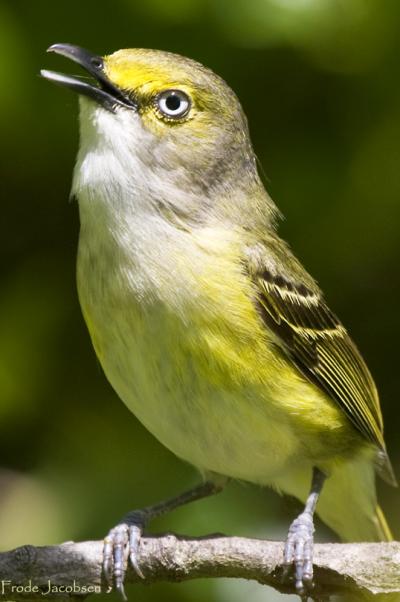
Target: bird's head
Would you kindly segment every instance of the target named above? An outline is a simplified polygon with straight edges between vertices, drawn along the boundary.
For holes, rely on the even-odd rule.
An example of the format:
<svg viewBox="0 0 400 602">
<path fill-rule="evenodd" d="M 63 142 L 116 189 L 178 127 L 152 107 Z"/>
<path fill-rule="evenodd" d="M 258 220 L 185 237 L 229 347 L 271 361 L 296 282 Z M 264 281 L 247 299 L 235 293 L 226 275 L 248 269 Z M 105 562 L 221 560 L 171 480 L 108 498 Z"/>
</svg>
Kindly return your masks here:
<svg viewBox="0 0 400 602">
<path fill-rule="evenodd" d="M 260 186 L 244 113 L 236 96 L 224 81 L 210 70 L 190 59 L 167 52 L 145 49 L 124 49 L 102 58 L 79 47 L 68 44 L 57 44 L 50 47 L 49 51 L 62 55 L 76 62 L 90 74 L 90 79 L 69 76 L 49 71 L 41 71 L 45 78 L 78 92 L 81 96 L 81 149 L 78 158 L 79 174 L 75 174 L 75 193 L 86 184 L 88 179 L 101 181 L 108 177 L 115 179 L 120 187 L 124 182 L 145 197 L 177 209 L 184 214 L 212 203 L 213 197 L 230 198 L 233 210 L 232 196 L 249 193 L 249 188 L 256 188 Z M 90 164 L 95 155 L 98 159 L 96 167 Z"/>
</svg>

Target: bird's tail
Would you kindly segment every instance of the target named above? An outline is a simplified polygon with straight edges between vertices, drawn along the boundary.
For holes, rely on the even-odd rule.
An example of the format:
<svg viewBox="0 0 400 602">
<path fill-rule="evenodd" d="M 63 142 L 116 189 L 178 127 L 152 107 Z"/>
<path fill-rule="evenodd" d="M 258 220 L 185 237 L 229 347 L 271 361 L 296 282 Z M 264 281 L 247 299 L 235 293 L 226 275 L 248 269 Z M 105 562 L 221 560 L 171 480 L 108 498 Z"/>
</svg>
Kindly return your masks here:
<svg viewBox="0 0 400 602">
<path fill-rule="evenodd" d="M 359 457 L 354 460 L 340 463 L 333 468 L 330 476 L 325 483 L 317 507 L 316 511 L 325 524 L 338 534 L 343 541 L 389 541 L 393 538 L 383 513 L 376 500 L 375 476 L 375 469 L 370 457 Z M 304 502 L 307 498 L 310 486 L 311 476 L 311 470 L 304 470 L 288 475 L 276 484 L 279 489 L 296 497 Z"/>
<path fill-rule="evenodd" d="M 334 469 L 331 478 L 327 479 L 326 488 L 319 501 L 321 502 L 317 511 L 324 522 L 338 534 L 343 541 L 389 541 L 393 538 L 383 513 L 376 500 L 375 468 L 369 457 L 359 459 L 344 463 Z"/>
<path fill-rule="evenodd" d="M 378 523 L 379 527 L 378 528 L 381 535 L 379 541 L 393 541 L 393 536 L 384 514 L 382 510 L 378 504 L 376 510 L 376 516 Z"/>
</svg>

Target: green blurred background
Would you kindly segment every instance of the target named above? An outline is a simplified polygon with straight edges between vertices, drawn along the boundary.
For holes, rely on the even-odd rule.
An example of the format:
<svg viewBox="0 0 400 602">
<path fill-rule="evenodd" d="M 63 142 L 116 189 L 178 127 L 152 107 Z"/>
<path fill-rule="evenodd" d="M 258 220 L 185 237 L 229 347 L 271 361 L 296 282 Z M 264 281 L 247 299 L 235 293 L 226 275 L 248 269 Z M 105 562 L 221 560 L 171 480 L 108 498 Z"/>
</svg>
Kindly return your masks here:
<svg viewBox="0 0 400 602">
<path fill-rule="evenodd" d="M 249 119 L 253 142 L 268 181 L 268 189 L 286 217 L 280 230 L 325 291 L 329 302 L 352 332 L 375 376 L 381 394 L 388 447 L 399 478 L 400 474 L 399 401 L 398 394 L 400 161 L 400 2 L 393 0 L 132 0 L 96 1 L 4 0 L 0 2 L 0 147 L 2 236 L 0 316 L 0 528 L 2 549 L 21 545 L 101 538 L 126 511 L 176 493 L 198 481 L 194 470 L 171 455 L 142 427 L 117 398 L 106 381 L 97 362 L 80 313 L 75 286 L 75 258 L 79 224 L 76 204 L 67 202 L 78 141 L 77 98 L 73 95 L 38 78 L 39 68 L 72 69 L 62 58 L 44 54 L 47 47 L 54 42 L 72 42 L 102 53 L 133 46 L 158 48 L 185 54 L 206 64 L 226 79 L 239 96 Z M 298 509 L 296 503 L 252 486 L 233 483 L 223 494 L 178 511 L 152 525 L 154 529 L 193 534 L 215 532 L 281 538 Z M 140 600 L 209 601 L 280 600 L 285 597 L 252 583 L 222 580 L 133 588 L 130 595 Z M 396 536 L 400 538 L 399 492 L 379 483 L 380 498 Z M 320 526 L 318 538 L 331 536 Z"/>
</svg>

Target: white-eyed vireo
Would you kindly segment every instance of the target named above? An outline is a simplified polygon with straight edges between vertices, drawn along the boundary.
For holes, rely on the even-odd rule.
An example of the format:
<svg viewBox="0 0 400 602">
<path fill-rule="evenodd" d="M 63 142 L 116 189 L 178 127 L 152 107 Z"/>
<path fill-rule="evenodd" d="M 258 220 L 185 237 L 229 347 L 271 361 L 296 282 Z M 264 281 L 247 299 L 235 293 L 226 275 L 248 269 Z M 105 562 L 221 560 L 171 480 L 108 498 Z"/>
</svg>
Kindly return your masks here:
<svg viewBox="0 0 400 602">
<path fill-rule="evenodd" d="M 345 540 L 383 540 L 391 535 L 376 500 L 375 471 L 394 484 L 394 478 L 385 448 L 378 395 L 370 373 L 345 328 L 327 306 L 319 287 L 276 233 L 278 211 L 260 181 L 244 115 L 236 96 L 222 79 L 198 63 L 167 52 L 134 49 L 122 50 L 103 58 L 70 44 L 56 44 L 48 50 L 72 59 L 93 76 L 93 82 L 44 70 L 43 76 L 80 94 L 80 143 L 72 190 L 79 202 L 81 225 L 78 261 L 78 286 L 81 305 L 98 357 L 111 384 L 128 407 L 165 446 L 207 475 L 207 480 L 197 488 L 169 501 L 130 514 L 105 538 L 104 567 L 123 592 L 124 546 L 128 546 L 132 563 L 140 574 L 136 553 L 144 524 L 154 515 L 219 490 L 227 476 L 269 486 L 303 499 L 306 507 L 289 528 L 284 561 L 295 564 L 297 589 L 301 594 L 312 579 L 313 512 L 325 478 L 326 482 L 317 510 L 322 519 Z"/>
</svg>

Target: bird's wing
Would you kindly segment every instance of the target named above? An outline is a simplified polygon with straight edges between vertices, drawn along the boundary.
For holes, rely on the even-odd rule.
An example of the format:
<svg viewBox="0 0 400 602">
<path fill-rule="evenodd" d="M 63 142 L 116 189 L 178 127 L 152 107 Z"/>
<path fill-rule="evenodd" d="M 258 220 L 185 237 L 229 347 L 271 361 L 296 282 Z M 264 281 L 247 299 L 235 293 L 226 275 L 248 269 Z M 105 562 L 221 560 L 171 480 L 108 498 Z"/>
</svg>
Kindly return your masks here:
<svg viewBox="0 0 400 602">
<path fill-rule="evenodd" d="M 282 241 L 274 238 L 266 242 L 264 261 L 258 250 L 257 259 L 250 268 L 258 293 L 258 299 L 264 321 L 277 337 L 278 342 L 285 352 L 305 376 L 336 401 L 362 435 L 384 451 L 385 447 L 383 436 L 383 423 L 377 391 L 368 369 L 355 345 L 338 319 L 327 306 L 318 287 Z"/>
<path fill-rule="evenodd" d="M 377 390 L 371 375 L 357 348 L 339 320 L 328 307 L 321 292 L 315 282 L 292 253 L 287 244 L 275 235 L 265 238 L 264 244 L 247 249 L 247 268 L 255 283 L 258 294 L 258 301 L 263 319 L 277 337 L 277 342 L 301 372 L 338 404 L 361 434 L 368 440 L 377 445 L 379 450 L 376 457 L 376 468 L 382 478 L 390 484 L 396 486 L 397 482 L 386 450 L 383 435 L 383 422 Z"/>
</svg>

